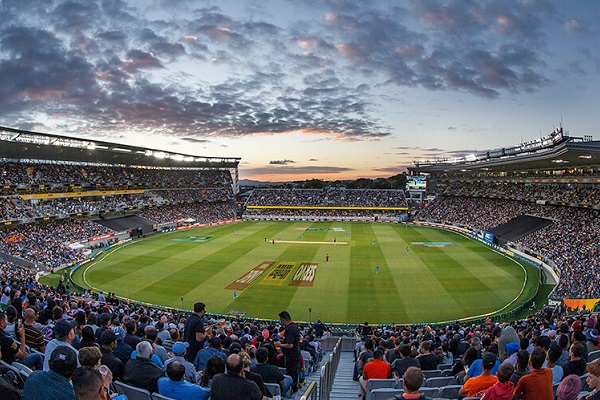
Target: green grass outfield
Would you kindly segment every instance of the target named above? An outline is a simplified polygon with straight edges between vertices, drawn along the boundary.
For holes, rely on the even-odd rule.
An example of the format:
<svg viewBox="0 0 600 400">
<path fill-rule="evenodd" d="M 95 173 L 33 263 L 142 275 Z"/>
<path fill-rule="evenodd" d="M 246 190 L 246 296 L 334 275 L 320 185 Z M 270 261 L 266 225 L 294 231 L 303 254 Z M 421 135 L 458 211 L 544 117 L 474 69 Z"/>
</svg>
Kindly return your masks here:
<svg viewBox="0 0 600 400">
<path fill-rule="evenodd" d="M 484 314 L 501 309 L 521 295 L 508 311 L 535 294 L 539 273 L 536 268 L 519 263 L 474 240 L 443 230 L 390 224 L 320 222 L 245 222 L 155 235 L 107 252 L 73 274 L 76 281 L 98 289 L 148 303 L 180 308 L 184 297 L 183 308 L 190 309 L 195 301 L 206 302 L 208 312 L 226 314 L 233 310 L 246 312 L 249 317 L 276 319 L 280 310 L 289 310 L 294 319 L 301 321 L 321 319 L 331 323 L 413 323 L 445 321 Z M 227 287 L 265 261 L 275 262 L 243 290 L 237 289 L 238 298 L 234 299 L 232 289 Z M 312 286 L 289 286 L 302 263 L 317 263 Z M 292 266 L 289 275 L 280 263 Z M 278 274 L 268 277 L 279 265 Z M 374 272 L 378 263 L 379 273 Z"/>
</svg>

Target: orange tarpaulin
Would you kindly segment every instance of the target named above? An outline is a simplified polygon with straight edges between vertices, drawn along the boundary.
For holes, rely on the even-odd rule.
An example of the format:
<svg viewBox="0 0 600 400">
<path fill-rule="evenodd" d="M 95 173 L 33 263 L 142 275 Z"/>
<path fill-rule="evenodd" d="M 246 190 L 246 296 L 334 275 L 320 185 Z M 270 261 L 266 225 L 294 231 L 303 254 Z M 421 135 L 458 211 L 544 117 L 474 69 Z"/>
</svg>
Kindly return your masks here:
<svg viewBox="0 0 600 400">
<path fill-rule="evenodd" d="M 564 303 L 566 307 L 573 309 L 580 309 L 585 305 L 587 310 L 591 310 L 594 306 L 600 299 L 564 299 Z"/>
</svg>

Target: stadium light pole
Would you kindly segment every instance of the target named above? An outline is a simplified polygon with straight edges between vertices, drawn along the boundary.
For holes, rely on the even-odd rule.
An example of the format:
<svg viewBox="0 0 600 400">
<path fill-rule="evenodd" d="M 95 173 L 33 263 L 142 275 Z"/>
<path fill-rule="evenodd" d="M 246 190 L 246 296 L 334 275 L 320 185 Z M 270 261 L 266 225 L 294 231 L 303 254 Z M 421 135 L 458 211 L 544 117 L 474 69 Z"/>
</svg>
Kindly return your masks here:
<svg viewBox="0 0 600 400">
<path fill-rule="evenodd" d="M 183 307 L 184 301 L 184 296 L 181 296 L 181 308 L 183 311 L 184 305 Z"/>
<path fill-rule="evenodd" d="M 312 309 L 313 308 L 309 307 L 309 323 L 312 323 L 312 316 L 311 318 Z"/>
</svg>

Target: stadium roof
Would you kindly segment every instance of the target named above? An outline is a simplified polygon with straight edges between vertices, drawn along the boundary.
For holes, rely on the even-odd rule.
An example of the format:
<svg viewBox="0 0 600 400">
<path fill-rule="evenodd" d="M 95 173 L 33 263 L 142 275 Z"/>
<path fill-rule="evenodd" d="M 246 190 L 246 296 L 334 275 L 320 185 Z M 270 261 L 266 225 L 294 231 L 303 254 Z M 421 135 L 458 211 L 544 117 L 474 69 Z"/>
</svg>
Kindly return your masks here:
<svg viewBox="0 0 600 400">
<path fill-rule="evenodd" d="M 4 127 L 0 127 L 0 159 L 23 160 L 21 159 L 52 161 L 66 161 L 86 163 L 97 163 L 101 164 L 179 168 L 237 168 L 241 158 L 232 157 L 228 158 L 218 157 L 198 156 L 108 142 L 35 132 Z"/>
<path fill-rule="evenodd" d="M 478 172 L 482 171 L 495 172 L 548 170 L 595 167 L 600 167 L 600 141 L 593 141 L 589 135 L 583 138 L 570 137 L 560 128 L 551 134 L 539 139 L 512 147 L 490 150 L 457 158 L 415 161 L 414 166 L 408 167 L 409 171 L 415 173 L 459 172 Z"/>
</svg>

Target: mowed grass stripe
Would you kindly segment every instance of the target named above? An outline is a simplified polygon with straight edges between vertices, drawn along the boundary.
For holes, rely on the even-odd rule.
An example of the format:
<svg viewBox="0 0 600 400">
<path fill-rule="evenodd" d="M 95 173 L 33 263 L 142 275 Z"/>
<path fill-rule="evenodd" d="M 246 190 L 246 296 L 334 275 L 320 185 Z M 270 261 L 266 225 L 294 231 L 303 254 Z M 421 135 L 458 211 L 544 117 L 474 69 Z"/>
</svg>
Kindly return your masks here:
<svg viewBox="0 0 600 400">
<path fill-rule="evenodd" d="M 455 245 L 446 247 L 420 247 L 418 251 L 420 257 L 433 276 L 444 288 L 449 298 L 453 298 L 456 303 L 461 307 L 461 314 L 464 315 L 469 312 L 480 313 L 484 311 L 494 311 L 490 308 L 490 304 L 498 304 L 504 301 L 494 290 L 496 288 L 490 286 L 475 274 L 473 268 L 468 267 L 468 262 L 459 258 L 454 258 L 453 252 L 462 252 L 458 246 L 461 236 L 454 236 L 454 241 Z M 436 241 L 427 235 L 421 234 L 422 241 Z M 419 233 L 428 233 L 426 230 Z"/>
<path fill-rule="evenodd" d="M 231 310 L 247 311 L 247 316 L 274 319 L 281 310 L 287 309 L 295 319 L 302 320 L 321 318 L 327 322 L 346 323 L 408 323 L 441 321 L 480 314 L 479 309 L 486 306 L 490 312 L 507 304 L 520 290 L 523 280 L 523 273 L 520 267 L 478 243 L 450 232 L 427 228 L 406 227 L 396 224 L 277 222 L 252 222 L 203 228 L 153 236 L 119 250 L 92 268 L 86 276 L 91 284 L 105 291 L 113 291 L 133 299 L 180 308 L 180 297 L 184 295 L 184 308 L 190 309 L 195 301 L 205 301 L 210 312 L 227 313 Z M 297 265 L 281 286 L 260 284 L 264 274 L 245 290 L 238 290 L 238 298 L 233 300 L 233 292 L 224 288 L 262 261 L 293 261 Z M 318 263 L 317 275 L 313 287 L 289 287 L 288 283 L 301 262 Z M 193 236 L 215 236 L 205 243 L 175 242 L 170 238 L 186 238 Z M 454 242 L 455 245 L 444 248 L 413 246 L 412 242 Z M 283 241 L 323 242 L 319 244 L 270 243 L 279 238 Z M 348 244 L 333 245 L 333 237 Z M 374 274 L 377 262 L 380 266 L 380 274 Z M 465 289 L 475 286 L 474 291 L 468 294 Z M 324 262 L 327 252 L 330 256 L 329 263 Z M 348 236 L 342 231 L 332 229 L 341 228 L 349 232 Z M 405 254 L 406 245 L 410 248 L 409 255 Z M 527 293 L 536 290 L 533 284 Z M 162 253 L 162 261 L 155 261 Z"/>
<path fill-rule="evenodd" d="M 172 290 L 177 290 L 182 296 L 190 298 L 211 297 L 231 282 L 223 283 L 223 279 L 228 276 L 225 272 L 228 266 L 237 260 L 246 257 L 249 252 L 257 247 L 257 235 L 263 236 L 269 233 L 273 233 L 271 228 L 267 227 L 247 236 L 238 234 L 239 230 L 233 233 L 231 227 L 222 226 L 221 229 L 207 229 L 206 234 L 210 233 L 222 238 L 226 236 L 228 240 L 213 240 L 203 243 L 188 243 L 199 247 L 207 254 L 199 254 L 194 261 L 173 272 L 166 278 L 166 282 Z M 163 291 L 164 281 L 152 282 L 139 290 L 139 294 L 145 297 L 154 295 Z M 248 271 L 262 260 L 253 265 L 248 267 Z M 243 273 L 235 277 L 232 281 L 243 275 Z M 262 245 L 267 246 L 263 239 Z M 218 283 L 222 286 L 212 286 Z M 217 277 L 215 281 L 211 279 Z"/>
</svg>

